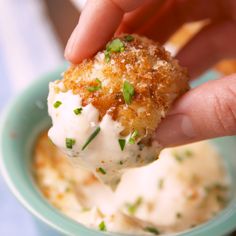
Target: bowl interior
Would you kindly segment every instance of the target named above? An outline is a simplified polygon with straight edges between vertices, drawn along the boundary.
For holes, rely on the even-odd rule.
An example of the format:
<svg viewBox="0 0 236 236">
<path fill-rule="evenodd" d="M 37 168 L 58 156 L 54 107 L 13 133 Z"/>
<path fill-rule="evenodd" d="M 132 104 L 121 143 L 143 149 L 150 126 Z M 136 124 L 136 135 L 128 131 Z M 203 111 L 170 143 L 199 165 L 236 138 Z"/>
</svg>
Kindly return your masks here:
<svg viewBox="0 0 236 236">
<path fill-rule="evenodd" d="M 1 123 L 0 141 L 1 155 L 1 167 L 3 175 L 12 191 L 19 201 L 34 215 L 52 228 L 63 234 L 70 235 L 85 235 L 89 236 L 108 235 L 120 235 L 112 233 L 105 233 L 90 229 L 66 217 L 49 204 L 44 199 L 36 187 L 33 180 L 31 169 L 31 163 L 34 143 L 38 134 L 50 125 L 50 120 L 47 113 L 47 107 L 46 102 L 48 91 L 48 82 L 60 78 L 60 74 L 65 69 L 65 65 L 62 68 L 36 81 L 30 86 L 19 96 L 11 104 L 5 114 Z M 187 235 L 191 236 L 198 235 L 206 236 L 213 235 L 215 236 L 224 234 L 233 230 L 236 224 L 236 184 L 232 184 L 231 200 L 226 208 L 211 220 L 208 222 L 190 230 L 181 233 L 181 235 Z M 224 158 L 225 164 L 230 176 L 232 183 L 236 183 L 236 137 L 227 137 L 211 140 L 215 145 Z"/>
</svg>

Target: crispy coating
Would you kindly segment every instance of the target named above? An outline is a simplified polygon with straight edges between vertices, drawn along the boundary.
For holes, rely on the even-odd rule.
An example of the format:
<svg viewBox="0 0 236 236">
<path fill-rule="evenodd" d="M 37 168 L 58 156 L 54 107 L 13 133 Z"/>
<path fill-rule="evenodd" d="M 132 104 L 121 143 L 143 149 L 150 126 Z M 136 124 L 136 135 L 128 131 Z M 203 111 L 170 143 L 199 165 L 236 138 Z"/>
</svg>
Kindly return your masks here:
<svg viewBox="0 0 236 236">
<path fill-rule="evenodd" d="M 118 121 L 123 125 L 124 129 L 120 135 L 127 135 L 137 129 L 141 138 L 150 137 L 170 107 L 173 101 L 189 89 L 188 82 L 188 76 L 186 70 L 180 66 L 160 44 L 143 37 L 136 35 L 128 36 L 132 39 L 127 41 L 127 35 L 121 35 L 119 38 L 123 45 L 123 49 L 118 52 L 109 52 L 109 59 L 105 56 L 108 50 L 98 52 L 93 58 L 85 60 L 80 65 L 72 65 L 64 74 L 63 82 L 66 90 L 72 90 L 74 94 L 79 94 L 82 98 L 83 107 L 91 102 L 99 111 L 100 115 L 100 119 L 107 113 L 111 115 L 113 119 Z M 134 94 L 130 104 L 126 104 L 123 95 L 123 85 L 126 80 L 134 87 Z M 99 87 L 98 78 L 101 83 L 101 87 L 95 91 L 89 91 L 89 87 L 94 86 Z"/>
</svg>

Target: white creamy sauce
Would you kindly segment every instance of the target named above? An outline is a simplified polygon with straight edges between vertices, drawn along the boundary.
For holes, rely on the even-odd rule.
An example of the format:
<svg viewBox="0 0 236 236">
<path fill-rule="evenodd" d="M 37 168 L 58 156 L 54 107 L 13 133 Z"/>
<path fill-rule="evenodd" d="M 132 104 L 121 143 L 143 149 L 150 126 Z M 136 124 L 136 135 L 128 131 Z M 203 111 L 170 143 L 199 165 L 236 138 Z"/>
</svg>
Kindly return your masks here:
<svg viewBox="0 0 236 236">
<path fill-rule="evenodd" d="M 156 143 L 154 143 L 149 147 L 140 147 L 137 142 L 133 144 L 129 143 L 130 135 L 121 138 L 120 133 L 123 129 L 122 125 L 119 122 L 112 120 L 111 116 L 107 114 L 99 122 L 99 112 L 92 104 L 82 107 L 80 95 L 75 95 L 70 91 L 64 92 L 58 91 L 58 87 L 63 90 L 61 83 L 50 83 L 48 102 L 48 110 L 53 124 L 48 134 L 53 143 L 67 154 L 71 161 L 77 166 L 83 166 L 90 170 L 100 179 L 106 184 L 110 185 L 114 189 L 119 182 L 123 170 L 131 167 L 142 166 L 155 160 L 160 150 L 160 146 Z M 83 146 L 89 138 L 97 129 L 101 129 L 91 141 L 83 150 Z M 72 148 L 68 148 L 66 145 L 66 139 L 72 139 L 74 143 Z M 126 143 L 123 151 L 119 144 L 119 139 L 125 139 Z M 76 115 L 73 111 L 77 108 L 82 108 L 82 109 L 81 114 Z M 56 108 L 54 104 L 59 101 L 61 104 Z"/>
<path fill-rule="evenodd" d="M 48 110 L 53 124 L 48 134 L 53 143 L 62 150 L 73 165 L 69 165 L 58 152 L 59 158 L 56 165 L 51 164 L 50 156 L 45 156 L 45 152 L 35 155 L 42 167 L 35 170 L 40 188 L 46 191 L 46 195 L 50 202 L 71 218 L 89 227 L 102 230 L 99 225 L 103 222 L 107 231 L 140 235 L 150 235 L 157 231 L 161 233 L 170 233 L 185 230 L 208 220 L 221 210 L 228 198 L 228 181 L 224 167 L 216 150 L 207 141 L 162 151 L 159 161 L 153 162 L 161 148 L 155 143 L 148 147 L 138 145 L 138 140 L 133 144 L 128 142 L 131 136 L 121 137 L 120 133 L 123 129 L 122 125 L 107 114 L 99 121 L 99 111 L 91 104 L 83 107 L 80 95 L 75 95 L 70 91 L 65 91 L 61 82 L 50 83 L 50 89 L 48 99 Z M 122 137 L 127 142 L 123 151 L 120 146 L 119 141 Z M 86 146 L 87 141 L 95 131 L 98 131 Z M 74 109 L 82 108 L 80 114 L 75 114 Z M 74 140 L 67 147 L 66 139 Z M 104 183 L 111 187 L 105 185 L 95 179 L 91 173 Z M 150 162 L 148 166 L 140 167 Z M 141 107 L 138 112 L 143 112 Z M 55 153 L 55 147 L 51 147 Z"/>
<path fill-rule="evenodd" d="M 187 225 L 190 227 L 202 218 L 206 218 L 210 219 L 212 215 L 220 210 L 219 202 L 216 201 L 215 196 L 209 195 L 205 188 L 217 183 L 224 186 L 226 182 L 225 174 L 215 150 L 206 143 L 198 143 L 200 144 L 190 145 L 178 154 L 183 160 L 177 160 L 172 153 L 172 149 L 168 149 L 163 151 L 159 160 L 147 166 L 130 170 L 123 175 L 122 180 L 115 193 L 105 189 L 96 189 L 97 195 L 93 200 L 92 206 L 99 206 L 100 210 L 106 215 L 114 214 L 118 211 L 123 210 L 127 210 L 124 203 L 134 203 L 138 197 L 142 197 L 142 203 L 137 209 L 135 216 L 140 220 L 147 221 L 159 228 L 165 228 L 165 226 L 182 229 Z M 194 154 L 190 157 L 184 157 L 185 150 L 191 150 Z M 184 219 L 182 225 L 178 222 L 177 214 L 181 214 Z M 205 169 L 201 164 L 204 163 Z"/>
<path fill-rule="evenodd" d="M 57 162 L 61 159 L 60 167 L 49 166 L 46 160 L 50 160 L 51 156 L 40 155 L 36 156 L 42 164 L 42 160 L 44 160 L 42 168 L 36 170 L 36 175 L 39 176 L 38 182 L 41 189 L 47 188 L 47 197 L 52 204 L 57 207 L 65 214 L 71 218 L 85 225 L 99 230 L 99 225 L 102 221 L 106 226 L 106 230 L 111 232 L 128 233 L 132 235 L 152 235 L 146 231 L 148 226 L 157 229 L 161 234 L 168 233 L 179 232 L 200 224 L 214 217 L 224 206 L 228 198 L 229 183 L 225 169 L 220 157 L 214 148 L 207 142 L 200 142 L 195 144 L 187 145 L 177 148 L 167 149 L 161 152 L 160 159 L 147 166 L 129 170 L 123 175 L 120 183 L 115 192 L 105 185 L 95 180 L 91 180 L 91 172 L 85 170 L 80 168 L 75 169 L 59 156 Z M 63 171 L 63 177 L 61 177 L 61 171 Z M 66 190 L 68 187 L 70 191 Z"/>
</svg>

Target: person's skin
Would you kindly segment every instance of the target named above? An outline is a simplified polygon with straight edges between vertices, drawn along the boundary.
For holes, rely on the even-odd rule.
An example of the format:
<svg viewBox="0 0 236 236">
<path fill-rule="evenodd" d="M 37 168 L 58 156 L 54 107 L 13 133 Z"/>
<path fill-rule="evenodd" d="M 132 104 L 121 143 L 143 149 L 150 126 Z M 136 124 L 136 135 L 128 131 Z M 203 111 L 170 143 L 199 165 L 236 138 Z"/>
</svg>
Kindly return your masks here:
<svg viewBox="0 0 236 236">
<path fill-rule="evenodd" d="M 71 36 L 68 42 L 65 52 L 65 58 L 75 64 L 81 62 L 83 59 L 91 56 L 104 46 L 114 34 L 118 34 L 122 32 L 135 33 L 141 34 L 158 41 L 164 44 L 184 23 L 199 20 L 210 19 L 209 23 L 189 42 L 177 54 L 180 64 L 187 67 L 192 78 L 196 77 L 223 58 L 234 58 L 236 54 L 236 0 L 118 0 L 89 0 L 83 10 L 78 24 Z M 156 133 L 156 137 L 159 142 L 165 146 L 171 146 L 216 137 L 236 134 L 236 75 L 232 75 L 227 77 L 206 83 L 188 92 L 177 101 L 167 116 L 160 125 Z"/>
</svg>

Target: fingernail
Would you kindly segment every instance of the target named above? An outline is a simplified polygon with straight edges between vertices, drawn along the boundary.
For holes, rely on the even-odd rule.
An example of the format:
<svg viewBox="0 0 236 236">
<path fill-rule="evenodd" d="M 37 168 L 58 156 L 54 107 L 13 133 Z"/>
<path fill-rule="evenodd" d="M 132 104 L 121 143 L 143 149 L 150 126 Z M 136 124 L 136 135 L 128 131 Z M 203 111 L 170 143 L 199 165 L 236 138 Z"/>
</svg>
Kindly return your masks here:
<svg viewBox="0 0 236 236">
<path fill-rule="evenodd" d="M 180 114 L 177 114 L 173 115 L 168 115 L 160 124 L 157 130 L 154 138 L 162 145 L 165 147 L 183 144 L 193 141 L 196 136 L 196 133 L 193 127 L 193 126 L 192 122 L 188 116 Z"/>
</svg>

